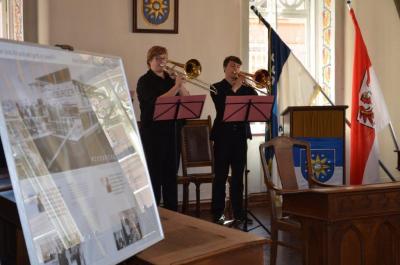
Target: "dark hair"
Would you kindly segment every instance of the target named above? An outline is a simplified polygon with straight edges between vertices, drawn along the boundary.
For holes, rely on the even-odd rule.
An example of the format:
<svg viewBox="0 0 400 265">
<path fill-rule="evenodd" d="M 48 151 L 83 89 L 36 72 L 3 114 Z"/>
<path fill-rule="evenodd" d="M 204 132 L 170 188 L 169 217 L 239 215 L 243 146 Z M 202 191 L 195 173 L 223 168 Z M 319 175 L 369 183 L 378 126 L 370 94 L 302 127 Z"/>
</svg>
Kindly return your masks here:
<svg viewBox="0 0 400 265">
<path fill-rule="evenodd" d="M 150 61 L 155 57 L 163 54 L 167 54 L 168 53 L 166 48 L 161 46 L 154 46 L 150 48 L 147 53 L 147 64 L 150 68 Z"/>
<path fill-rule="evenodd" d="M 225 69 L 227 66 L 230 60 L 231 61 L 232 61 L 238 64 L 242 65 L 242 61 L 240 60 L 241 59 L 235 56 L 229 56 L 225 58 L 223 62 L 223 68 Z"/>
</svg>

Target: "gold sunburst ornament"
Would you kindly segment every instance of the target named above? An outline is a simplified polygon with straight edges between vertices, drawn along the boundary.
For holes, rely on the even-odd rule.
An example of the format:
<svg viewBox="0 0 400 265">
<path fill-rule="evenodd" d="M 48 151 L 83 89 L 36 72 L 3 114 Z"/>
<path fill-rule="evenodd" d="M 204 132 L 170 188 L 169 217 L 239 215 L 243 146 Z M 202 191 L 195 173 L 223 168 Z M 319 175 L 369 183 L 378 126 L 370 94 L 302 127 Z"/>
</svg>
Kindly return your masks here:
<svg viewBox="0 0 400 265">
<path fill-rule="evenodd" d="M 322 160 L 319 154 L 318 154 L 315 159 L 311 159 L 311 162 L 314 173 L 317 178 L 319 178 L 320 175 L 327 175 L 327 174 L 326 170 L 330 168 L 330 167 L 327 163 L 327 158 L 322 158 Z"/>
<path fill-rule="evenodd" d="M 169 13 L 170 4 L 170 0 L 143 0 L 143 12 L 146 19 L 149 23 L 157 25 L 164 23 L 168 17 Z"/>
</svg>

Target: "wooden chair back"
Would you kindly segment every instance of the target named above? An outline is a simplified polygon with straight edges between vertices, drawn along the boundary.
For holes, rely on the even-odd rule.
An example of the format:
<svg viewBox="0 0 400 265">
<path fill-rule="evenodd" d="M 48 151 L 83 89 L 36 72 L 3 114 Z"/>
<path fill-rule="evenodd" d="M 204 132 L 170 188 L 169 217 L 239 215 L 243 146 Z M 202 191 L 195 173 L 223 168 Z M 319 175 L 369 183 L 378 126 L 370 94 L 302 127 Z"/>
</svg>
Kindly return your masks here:
<svg viewBox="0 0 400 265">
<path fill-rule="evenodd" d="M 211 118 L 209 115 L 207 119 L 193 120 L 188 120 L 185 125 L 182 129 L 181 134 L 182 167 L 183 175 L 188 175 L 188 169 L 195 167 L 210 167 L 210 172 L 214 174 L 214 160 L 213 155 L 212 144 L 210 138 L 211 122 Z"/>
<path fill-rule="evenodd" d="M 304 148 L 306 156 L 308 180 L 310 187 L 313 179 L 313 174 L 311 160 L 311 156 L 310 145 L 308 142 L 299 140 L 285 136 L 280 136 L 274 138 L 266 143 L 260 145 L 260 152 L 264 173 L 265 178 L 265 182 L 268 188 L 272 187 L 274 185 L 271 178 L 270 174 L 268 162 L 266 159 L 266 152 L 272 151 L 276 159 L 277 169 L 282 185 L 282 189 L 287 190 L 296 190 L 299 188 L 297 182 L 294 166 L 293 151 L 294 147 Z"/>
</svg>

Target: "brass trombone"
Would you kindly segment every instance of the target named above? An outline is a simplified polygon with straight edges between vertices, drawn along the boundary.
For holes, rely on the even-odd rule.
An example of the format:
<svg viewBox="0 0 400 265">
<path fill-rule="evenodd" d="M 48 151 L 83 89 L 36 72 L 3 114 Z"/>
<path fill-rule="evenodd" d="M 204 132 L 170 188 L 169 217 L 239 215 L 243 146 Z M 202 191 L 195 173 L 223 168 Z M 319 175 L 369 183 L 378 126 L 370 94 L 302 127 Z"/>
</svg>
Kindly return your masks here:
<svg viewBox="0 0 400 265">
<path fill-rule="evenodd" d="M 268 91 L 271 85 L 271 79 L 269 74 L 267 70 L 263 69 L 259 69 L 253 74 L 245 72 L 239 72 L 238 75 L 242 75 L 245 79 L 252 81 L 255 85 L 255 86 L 250 85 L 253 89 L 261 93 L 266 95 L 270 95 L 269 93 L 262 90 L 261 89 L 265 87 Z"/>
<path fill-rule="evenodd" d="M 213 85 L 200 80 L 197 78 L 201 73 L 202 68 L 200 62 L 196 59 L 189 59 L 185 64 L 176 62 L 171 60 L 168 60 L 166 65 L 162 65 L 166 71 L 181 75 L 185 76 L 186 77 L 186 81 L 203 89 L 213 93 L 217 95 L 217 90 Z M 176 66 L 182 68 L 183 72 L 175 69 Z M 167 65 L 168 63 L 174 65 L 171 67 Z"/>
</svg>

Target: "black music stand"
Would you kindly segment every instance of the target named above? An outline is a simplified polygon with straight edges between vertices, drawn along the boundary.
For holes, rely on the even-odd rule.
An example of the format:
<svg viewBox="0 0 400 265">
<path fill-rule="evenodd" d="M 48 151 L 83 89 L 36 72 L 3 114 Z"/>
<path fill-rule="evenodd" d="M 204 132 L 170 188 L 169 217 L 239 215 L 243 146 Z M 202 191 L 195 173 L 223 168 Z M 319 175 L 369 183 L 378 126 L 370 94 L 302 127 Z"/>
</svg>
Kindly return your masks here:
<svg viewBox="0 0 400 265">
<path fill-rule="evenodd" d="M 206 95 L 195 95 L 191 96 L 180 96 L 162 97 L 158 97 L 155 104 L 155 108 L 153 118 L 154 121 L 159 121 L 174 120 L 174 140 L 176 141 L 174 145 L 174 158 L 176 167 L 179 168 L 179 160 L 177 146 L 180 142 L 178 138 L 177 129 L 177 124 L 176 120 L 192 119 L 196 119 L 200 117 L 205 101 Z"/>
<path fill-rule="evenodd" d="M 272 107 L 274 100 L 274 96 L 226 96 L 225 107 L 223 122 L 255 122 L 257 121 L 262 122 L 266 122 L 270 119 Z M 243 231 L 247 232 L 257 228 L 261 226 L 266 231 L 270 234 L 269 229 L 264 225 L 261 222 L 248 208 L 248 173 L 250 172 L 247 168 L 247 156 L 246 154 L 245 169 L 245 182 L 244 189 L 245 191 L 244 208 L 246 215 L 243 226 Z M 254 220 L 258 223 L 258 225 L 248 230 L 248 221 L 247 214 L 251 215 Z"/>
<path fill-rule="evenodd" d="M 200 117 L 205 101 L 206 95 L 195 95 L 191 96 L 182 96 L 160 97 L 156 99 L 155 108 L 153 117 L 153 121 L 170 120 L 195 119 Z"/>
</svg>

